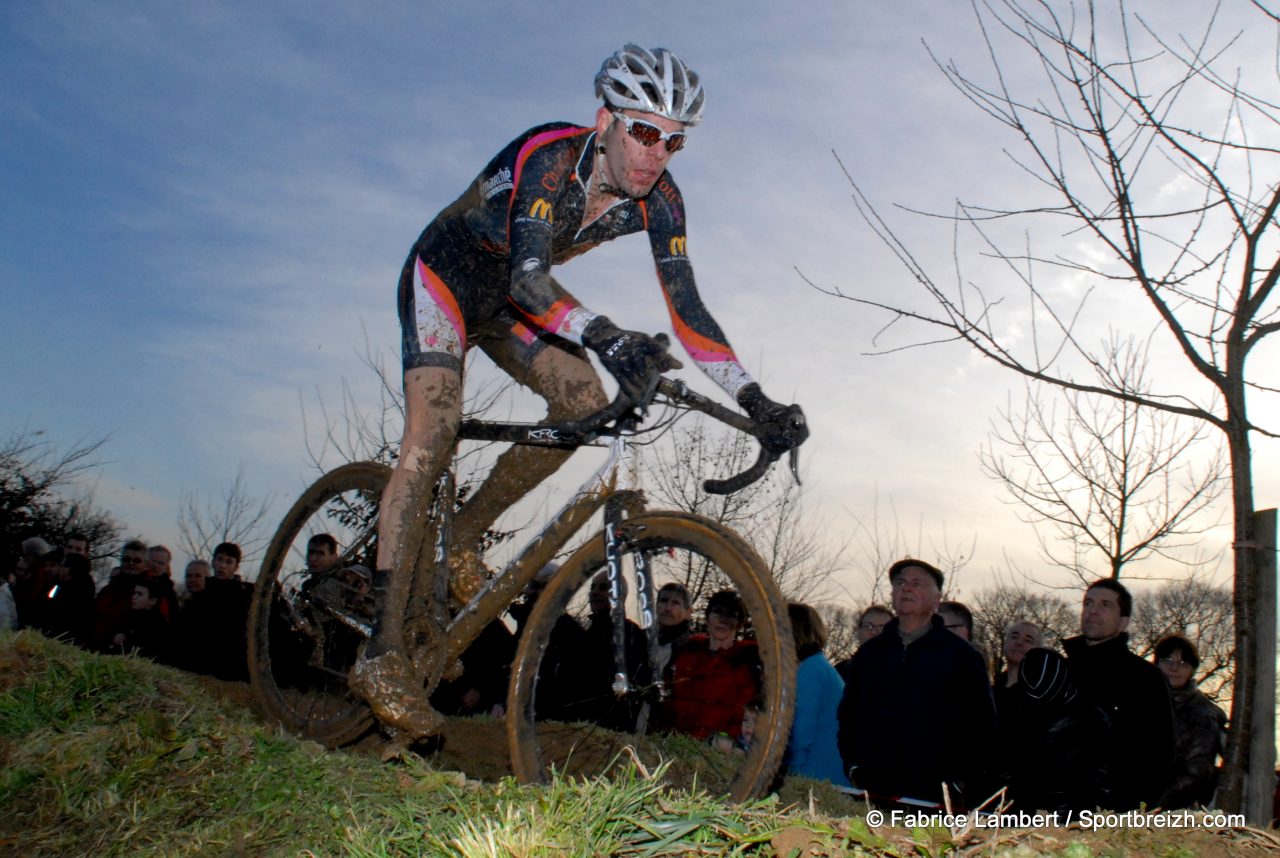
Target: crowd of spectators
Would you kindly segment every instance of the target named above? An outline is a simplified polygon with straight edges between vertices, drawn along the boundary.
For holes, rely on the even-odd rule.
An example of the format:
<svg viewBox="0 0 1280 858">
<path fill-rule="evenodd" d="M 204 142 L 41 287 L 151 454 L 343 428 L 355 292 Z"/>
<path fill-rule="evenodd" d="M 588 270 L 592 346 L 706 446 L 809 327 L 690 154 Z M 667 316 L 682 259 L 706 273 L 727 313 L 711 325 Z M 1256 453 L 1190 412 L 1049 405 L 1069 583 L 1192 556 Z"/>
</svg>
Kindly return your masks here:
<svg viewBox="0 0 1280 858">
<path fill-rule="evenodd" d="M 172 575 L 172 553 L 167 547 L 130 539 L 121 548 L 116 565 L 100 588 L 94 584 L 88 539 L 75 533 L 58 548 L 35 536 L 24 541 L 16 566 L 0 587 L 0 629 L 30 628 L 90 650 L 111 654 L 134 653 L 158 662 L 223 679 L 243 681 L 248 679 L 246 629 L 253 587 L 238 574 L 242 556 L 240 546 L 225 542 L 215 547 L 211 561 L 195 557 L 187 564 L 181 597 Z"/>
<path fill-rule="evenodd" d="M 1130 651 L 1127 631 L 1134 599 L 1116 579 L 1096 580 L 1083 594 L 1080 634 L 1049 648 L 1036 624 L 1024 618 L 1006 627 L 1001 654 L 1005 669 L 991 681 L 985 655 L 972 644 L 974 615 L 962 603 L 941 601 L 945 575 L 926 561 L 904 558 L 888 569 L 892 604 L 866 607 L 858 620 L 856 653 L 833 667 L 824 654 L 828 631 L 814 607 L 794 602 L 787 607 L 797 655 L 795 715 L 784 757 L 785 771 L 856 788 L 882 802 L 938 802 L 956 808 L 980 806 L 1001 790 L 1017 810 L 1054 812 L 1210 806 L 1227 724 L 1225 714 L 1196 687 L 1197 650 L 1193 642 L 1177 634 L 1160 641 L 1150 662 Z M 732 589 L 713 593 L 697 617 L 685 585 L 668 581 L 656 593 L 657 659 L 649 660 L 647 635 L 629 618 L 618 632 L 611 607 L 626 599 L 625 584 L 601 572 L 589 582 L 585 617 L 560 616 L 540 665 L 537 707 L 543 718 L 593 722 L 623 732 L 643 727 L 683 733 L 728 753 L 747 753 L 761 706 L 761 662 L 744 603 Z M 171 552 L 165 546 L 126 541 L 104 585 L 95 589 L 88 540 L 75 534 L 55 549 L 38 537 L 25 540 L 17 567 L 0 585 L 0 628 L 32 628 L 102 653 L 133 653 L 187 670 L 237 682 L 248 679 L 246 631 L 253 587 L 240 577 L 241 549 L 233 543 L 218 544 L 209 559 L 192 558 L 185 567 L 181 591 L 173 581 Z M 510 611 L 515 632 L 503 620 L 491 623 L 462 658 L 462 672 L 437 686 L 432 703 L 447 715 L 501 714 L 518 638 L 540 593 L 556 570 L 553 564 L 539 574 Z M 320 533 L 307 543 L 307 574 L 314 580 L 335 578 L 358 599 L 368 597 L 371 575 L 361 565 L 336 570 L 340 549 L 333 537 Z M 647 710 L 639 696 L 621 697 L 612 692 L 620 668 L 634 688 L 653 687 L 660 678 L 668 692 Z M 614 639 L 624 641 L 625 665 L 615 664 Z"/>
<path fill-rule="evenodd" d="M 1060 650 L 1046 646 L 1041 630 L 1030 620 L 1014 621 L 1005 630 L 1002 653 L 1006 669 L 990 681 L 985 656 L 972 645 L 973 615 L 960 603 L 941 601 L 944 573 L 925 561 L 904 559 L 891 566 L 892 619 L 887 620 L 884 606 L 869 607 L 859 622 L 859 649 L 837 669 L 845 684 L 837 718 L 840 760 L 854 785 L 881 802 L 945 803 L 954 808 L 979 807 L 1001 792 L 1019 810 L 1063 814 L 1089 809 L 1181 808 L 1211 805 L 1217 782 L 1217 761 L 1225 745 L 1226 715 L 1195 687 L 1196 647 L 1183 636 L 1169 636 L 1157 645 L 1153 662 L 1132 653 L 1127 632 L 1134 598 L 1117 579 L 1094 581 L 1083 594 L 1079 635 L 1062 641 Z"/>
</svg>

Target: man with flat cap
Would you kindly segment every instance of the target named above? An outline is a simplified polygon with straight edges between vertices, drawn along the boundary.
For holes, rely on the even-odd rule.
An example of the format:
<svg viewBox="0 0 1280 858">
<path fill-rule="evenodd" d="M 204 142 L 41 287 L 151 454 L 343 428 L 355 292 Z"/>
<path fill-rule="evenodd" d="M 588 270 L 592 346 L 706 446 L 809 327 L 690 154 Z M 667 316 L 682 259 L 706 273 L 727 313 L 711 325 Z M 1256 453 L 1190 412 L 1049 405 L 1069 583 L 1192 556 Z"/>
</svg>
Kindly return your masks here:
<svg viewBox="0 0 1280 858">
<path fill-rule="evenodd" d="M 839 749 L 852 783 L 883 800 L 906 798 L 942 802 L 944 782 L 953 809 L 976 805 L 987 798 L 986 758 L 995 732 L 996 717 L 985 665 L 979 653 L 963 639 L 948 631 L 938 612 L 944 578 L 940 570 L 924 561 L 908 557 L 893 564 L 889 571 L 894 617 L 881 634 L 862 645 L 851 659 L 839 713 Z"/>
</svg>

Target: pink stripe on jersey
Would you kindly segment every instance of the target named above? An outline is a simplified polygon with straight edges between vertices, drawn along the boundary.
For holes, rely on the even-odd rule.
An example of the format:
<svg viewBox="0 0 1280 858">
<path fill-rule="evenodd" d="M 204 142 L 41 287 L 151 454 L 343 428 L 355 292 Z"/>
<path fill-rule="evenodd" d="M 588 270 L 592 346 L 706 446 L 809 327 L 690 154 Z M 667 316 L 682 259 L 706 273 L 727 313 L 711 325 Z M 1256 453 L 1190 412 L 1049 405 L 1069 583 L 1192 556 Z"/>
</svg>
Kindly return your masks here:
<svg viewBox="0 0 1280 858">
<path fill-rule="evenodd" d="M 681 343 L 690 356 L 696 361 L 702 363 L 710 363 L 737 360 L 736 355 L 730 350 L 722 348 L 711 350 L 700 348 L 684 338 L 680 337 Z"/>
</svg>

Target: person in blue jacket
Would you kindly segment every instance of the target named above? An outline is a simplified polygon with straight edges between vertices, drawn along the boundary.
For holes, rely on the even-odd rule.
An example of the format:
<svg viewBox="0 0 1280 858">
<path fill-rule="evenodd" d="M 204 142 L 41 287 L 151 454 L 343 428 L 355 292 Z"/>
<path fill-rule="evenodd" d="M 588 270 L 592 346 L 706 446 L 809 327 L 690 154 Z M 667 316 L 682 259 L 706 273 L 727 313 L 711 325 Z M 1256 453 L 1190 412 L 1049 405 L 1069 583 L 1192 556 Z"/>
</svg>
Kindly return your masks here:
<svg viewBox="0 0 1280 858">
<path fill-rule="evenodd" d="M 844 682 L 823 653 L 828 634 L 825 624 L 816 610 L 807 604 L 789 602 L 788 611 L 795 641 L 798 663 L 795 714 L 783 763 L 789 773 L 829 781 L 839 786 L 850 786 L 844 770 L 837 740 L 838 730 L 837 711 L 844 692 Z"/>
</svg>

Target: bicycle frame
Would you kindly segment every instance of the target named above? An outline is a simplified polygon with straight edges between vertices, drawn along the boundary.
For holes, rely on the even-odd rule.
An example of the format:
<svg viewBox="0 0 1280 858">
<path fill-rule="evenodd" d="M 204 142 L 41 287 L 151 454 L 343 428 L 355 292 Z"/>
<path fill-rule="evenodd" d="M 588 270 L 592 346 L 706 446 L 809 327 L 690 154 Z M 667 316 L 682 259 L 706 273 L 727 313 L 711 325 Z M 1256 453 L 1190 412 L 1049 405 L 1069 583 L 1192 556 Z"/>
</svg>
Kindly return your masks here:
<svg viewBox="0 0 1280 858">
<path fill-rule="evenodd" d="M 447 618 L 450 576 L 447 556 L 456 486 L 451 466 L 443 471 L 434 494 L 434 535 L 429 557 L 420 556 L 409 591 L 414 595 L 405 627 L 427 632 L 423 636 L 406 634 L 404 644 L 430 688 L 492 622 L 500 617 L 546 564 L 550 562 L 603 506 L 606 566 L 610 587 L 610 611 L 613 622 L 615 669 L 613 691 L 620 696 L 632 691 L 625 664 L 625 601 L 622 595 L 622 559 L 625 548 L 624 520 L 644 510 L 643 494 L 638 489 L 638 455 L 633 437 L 635 423 L 617 399 L 609 408 L 576 424 L 559 425 L 499 423 L 471 420 L 461 422 L 457 439 L 576 449 L 609 437 L 609 453 L 605 461 L 516 556 L 451 618 Z M 683 382 L 660 379 L 658 390 L 672 406 L 699 411 L 747 434 L 757 435 L 760 429 L 750 419 L 687 389 Z M 646 633 L 650 660 L 657 654 L 655 596 L 646 558 L 639 555 L 633 557 L 641 628 Z M 776 458 L 762 452 L 751 469 L 726 480 L 707 480 L 708 491 L 727 494 L 761 477 Z M 434 570 L 430 594 L 419 588 L 428 563 Z M 606 430 L 605 423 L 616 420 L 618 425 Z M 666 693 L 658 680 L 658 695 Z"/>
<path fill-rule="evenodd" d="M 635 490 L 637 455 L 630 437 L 620 434 L 611 439 L 607 458 L 597 471 L 588 477 L 574 494 L 538 533 L 531 538 L 520 552 L 460 610 L 447 626 L 445 635 L 448 659 L 457 659 L 489 623 L 501 616 L 537 574 L 603 506 L 606 512 L 605 530 L 609 555 L 610 600 L 616 636 L 622 635 L 625 606 L 621 597 L 621 564 L 622 537 L 617 528 L 625 515 L 632 515 L 644 508 L 641 493 Z M 645 574 L 646 586 L 640 586 L 641 613 L 647 630 L 654 622 L 652 583 Z M 437 535 L 437 552 L 448 543 L 448 534 L 441 527 Z M 629 691 L 624 669 L 621 665 L 614 683 L 623 682 L 621 693 Z M 524 441 L 531 444 L 559 445 L 558 441 L 548 438 Z"/>
</svg>

